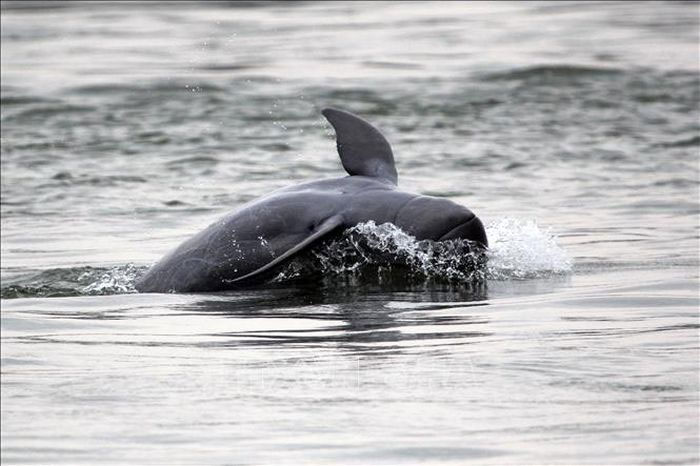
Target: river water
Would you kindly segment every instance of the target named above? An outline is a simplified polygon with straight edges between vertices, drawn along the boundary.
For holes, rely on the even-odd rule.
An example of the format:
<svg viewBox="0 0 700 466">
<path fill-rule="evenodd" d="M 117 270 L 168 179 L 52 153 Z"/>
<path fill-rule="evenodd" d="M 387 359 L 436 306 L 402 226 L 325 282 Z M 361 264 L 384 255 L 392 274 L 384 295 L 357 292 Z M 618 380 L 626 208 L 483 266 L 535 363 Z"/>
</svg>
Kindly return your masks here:
<svg viewBox="0 0 700 466">
<path fill-rule="evenodd" d="M 697 464 L 700 460 L 698 410 L 698 320 L 700 107 L 698 3 L 677 2 L 371 3 L 353 2 L 114 4 L 2 2 L 2 464 L 243 464 L 260 463 Z M 381 128 L 394 147 L 401 190 L 447 197 L 471 208 L 486 222 L 491 247 L 483 279 L 444 284 L 429 280 L 383 281 L 337 269 L 318 283 L 284 282 L 220 294 L 137 294 L 132 280 L 167 251 L 235 207 L 277 188 L 309 179 L 342 176 L 332 130 L 319 113 L 327 105 L 354 111 Z M 365 234 L 392 242 L 402 235 L 388 226 L 366 225 Z"/>
</svg>

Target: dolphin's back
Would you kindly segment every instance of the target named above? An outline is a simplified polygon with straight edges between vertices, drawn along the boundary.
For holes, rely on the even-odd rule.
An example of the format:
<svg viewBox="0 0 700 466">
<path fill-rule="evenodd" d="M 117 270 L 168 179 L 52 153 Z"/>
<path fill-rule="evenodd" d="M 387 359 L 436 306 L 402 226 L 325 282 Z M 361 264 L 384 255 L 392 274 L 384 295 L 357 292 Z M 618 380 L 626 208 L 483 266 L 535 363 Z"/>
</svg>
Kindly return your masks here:
<svg viewBox="0 0 700 466">
<path fill-rule="evenodd" d="M 314 193 L 312 203 L 309 193 L 277 194 L 246 205 L 214 223 L 183 243 L 153 266 L 135 285 L 142 292 L 195 291 L 213 291 L 229 288 L 232 281 L 257 270 L 289 250 L 309 236 L 309 228 L 316 224 L 316 217 L 331 216 L 338 203 L 338 196 Z M 308 207 L 313 204 L 313 211 Z"/>
<path fill-rule="evenodd" d="M 183 243 L 157 263 L 137 282 L 136 287 L 140 292 L 197 291 L 217 291 L 231 288 L 235 281 L 265 267 L 306 241 L 329 219 L 335 219 L 334 227 L 349 227 L 363 221 L 374 220 L 378 223 L 393 221 L 396 210 L 416 195 L 396 191 L 394 187 L 368 177 L 351 176 L 343 178 L 314 181 L 278 190 L 267 196 L 242 206 Z"/>
</svg>

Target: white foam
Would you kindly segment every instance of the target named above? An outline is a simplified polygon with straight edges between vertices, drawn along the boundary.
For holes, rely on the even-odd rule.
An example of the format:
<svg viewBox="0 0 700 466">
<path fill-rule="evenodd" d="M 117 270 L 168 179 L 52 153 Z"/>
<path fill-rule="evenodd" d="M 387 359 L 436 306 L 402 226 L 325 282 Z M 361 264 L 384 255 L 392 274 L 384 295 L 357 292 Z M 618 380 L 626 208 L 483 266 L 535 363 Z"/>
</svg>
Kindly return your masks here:
<svg viewBox="0 0 700 466">
<path fill-rule="evenodd" d="M 82 293 L 89 295 L 97 295 L 114 294 L 133 293 L 137 292 L 134 285 L 136 278 L 143 272 L 143 268 L 138 267 L 132 264 L 117 266 L 103 272 L 82 289 Z M 93 277 L 86 277 L 86 273 L 78 279 L 81 280 L 88 279 Z"/>
<path fill-rule="evenodd" d="M 520 220 L 512 218 L 502 218 L 490 224 L 486 227 L 489 244 L 487 274 L 488 279 L 500 280 L 534 278 L 569 273 L 572 269 L 572 261 L 565 251 L 556 242 L 556 238 L 549 229 L 541 229 L 534 220 Z"/>
</svg>

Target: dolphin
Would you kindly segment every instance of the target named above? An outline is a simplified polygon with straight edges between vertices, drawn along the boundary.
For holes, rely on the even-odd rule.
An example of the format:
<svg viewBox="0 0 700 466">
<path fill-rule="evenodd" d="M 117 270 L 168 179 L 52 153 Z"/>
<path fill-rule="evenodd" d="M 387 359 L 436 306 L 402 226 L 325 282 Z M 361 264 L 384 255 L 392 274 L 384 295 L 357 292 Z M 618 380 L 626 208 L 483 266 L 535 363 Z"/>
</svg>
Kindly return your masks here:
<svg viewBox="0 0 700 466">
<path fill-rule="evenodd" d="M 376 128 L 356 115 L 335 108 L 326 108 L 321 112 L 335 129 L 338 153 L 348 176 L 308 182 L 280 189 L 241 206 L 183 243 L 150 268 L 134 285 L 139 292 L 182 292 L 221 291 L 263 281 L 275 269 L 293 256 L 315 244 L 359 223 L 373 221 L 378 224 L 390 222 L 417 239 L 439 241 L 458 239 L 466 239 L 487 247 L 488 243 L 483 224 L 477 216 L 468 209 L 447 199 L 401 192 L 397 188 L 398 177 L 390 144 Z"/>
</svg>

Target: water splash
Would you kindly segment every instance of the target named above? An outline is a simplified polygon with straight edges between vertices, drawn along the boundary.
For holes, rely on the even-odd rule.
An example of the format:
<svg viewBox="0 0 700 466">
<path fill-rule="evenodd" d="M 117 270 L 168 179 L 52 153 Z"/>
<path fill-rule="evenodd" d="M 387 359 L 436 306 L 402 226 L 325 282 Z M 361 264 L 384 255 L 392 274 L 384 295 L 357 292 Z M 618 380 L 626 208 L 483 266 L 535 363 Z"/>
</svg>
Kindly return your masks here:
<svg viewBox="0 0 700 466">
<path fill-rule="evenodd" d="M 319 274 L 325 279 L 342 277 L 356 284 L 375 280 L 381 283 L 398 280 L 404 283 L 427 283 L 472 284 L 492 280 L 507 280 L 536 278 L 568 273 L 572 270 L 572 262 L 564 250 L 557 245 L 554 235 L 547 229 L 542 229 L 532 220 L 522 221 L 505 217 L 487 226 L 490 247 L 486 252 L 475 243 L 465 240 L 454 240 L 439 242 L 425 240 L 419 241 L 396 226 L 389 223 L 378 225 L 372 221 L 361 223 L 347 230 L 337 238 L 312 248 L 309 253 L 302 255 L 288 264 L 273 281 L 280 282 Z"/>
<path fill-rule="evenodd" d="M 314 247 L 287 263 L 272 281 L 277 283 L 292 280 L 316 279 L 320 275 L 325 280 L 344 281 L 351 286 L 366 283 L 413 285 L 466 285 L 483 283 L 488 280 L 506 280 L 535 278 L 570 273 L 573 263 L 564 250 L 556 244 L 555 238 L 548 229 L 542 229 L 532 220 L 523 221 L 505 218 L 486 226 L 490 247 L 487 251 L 467 240 L 454 240 L 439 242 L 419 241 L 391 223 L 378 225 L 372 221 L 361 223 L 345 231 L 337 237 Z M 27 297 L 44 297 L 121 294 L 136 292 L 134 283 L 149 267 L 126 264 L 109 268 L 81 267 L 62 269 L 51 269 L 16 279 L 1 288 L 0 296 L 4 299 Z"/>
<path fill-rule="evenodd" d="M 396 226 L 390 223 L 378 225 L 372 220 L 355 226 L 346 230 L 337 238 L 314 247 L 306 254 L 288 264 L 274 280 L 276 282 L 300 278 L 315 273 L 327 277 L 339 277 L 349 279 L 353 282 L 374 281 L 381 283 L 398 280 L 405 283 L 426 282 L 471 283 L 484 281 L 486 257 L 483 250 L 476 244 L 466 240 L 456 240 L 437 242 L 425 240 L 419 241 Z"/>
<path fill-rule="evenodd" d="M 486 229 L 489 242 L 487 278 L 493 280 L 522 279 L 544 277 L 572 272 L 572 261 L 567 254 L 556 242 L 556 238 L 549 229 L 541 229 L 534 220 L 527 220 L 523 221 L 511 218 L 503 218 L 488 225 Z"/>
<path fill-rule="evenodd" d="M 86 272 L 78 278 L 82 281 L 88 280 L 91 282 L 82 288 L 82 294 L 93 295 L 136 293 L 137 291 L 134 284 L 136 280 L 145 270 L 143 267 L 138 267 L 132 264 L 120 265 L 102 272 L 98 274 L 93 271 Z"/>
</svg>

